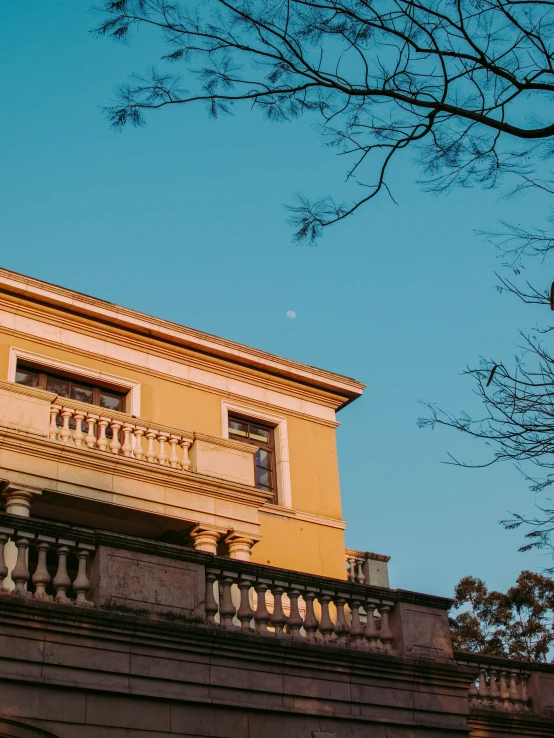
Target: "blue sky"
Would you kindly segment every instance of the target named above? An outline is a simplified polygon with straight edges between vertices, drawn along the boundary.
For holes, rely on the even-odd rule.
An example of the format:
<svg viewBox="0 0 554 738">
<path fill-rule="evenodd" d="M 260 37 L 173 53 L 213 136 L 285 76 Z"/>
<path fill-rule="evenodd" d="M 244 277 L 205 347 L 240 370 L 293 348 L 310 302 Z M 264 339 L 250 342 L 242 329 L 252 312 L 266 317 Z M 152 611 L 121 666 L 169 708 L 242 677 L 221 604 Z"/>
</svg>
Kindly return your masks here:
<svg viewBox="0 0 554 738">
<path fill-rule="evenodd" d="M 421 192 L 414 183 L 417 173 L 409 159 L 398 162 L 391 181 L 398 206 L 383 197 L 332 231 L 315 247 L 293 245 L 283 206 L 298 191 L 317 196 L 339 189 L 344 174 L 341 161 L 319 143 L 308 119 L 288 124 L 270 124 L 238 107 L 235 116 L 211 122 L 202 108 L 174 109 L 149 117 L 146 128 L 115 134 L 108 129 L 100 109 L 109 103 L 117 84 L 155 59 L 139 42 L 124 46 L 93 38 L 88 32 L 95 22 L 84 3 L 73 0 L 6 2 L 0 7 L 1 115 L 1 260 L 2 266 L 297 360 L 358 378 L 368 385 L 365 396 L 339 414 L 339 459 L 347 546 L 390 554 L 392 586 L 449 595 L 461 575 L 482 576 L 492 588 L 508 588 L 523 567 L 537 569 L 550 563 L 544 555 L 517 553 L 522 534 L 505 532 L 497 522 L 511 511 L 533 512 L 533 497 L 518 474 L 508 466 L 472 471 L 441 464 L 449 451 L 460 457 L 484 459 L 484 448 L 452 433 L 417 429 L 418 399 L 431 400 L 455 410 L 477 408 L 468 382 L 459 372 L 482 355 L 509 359 L 516 351 L 518 328 L 527 328 L 544 316 L 537 308 L 526 308 L 495 290 L 494 270 L 501 267 L 492 248 L 474 235 L 474 229 L 493 227 L 495 218 L 506 217 L 529 224 L 544 218 L 544 203 L 528 200 L 505 203 L 495 193 L 474 189 L 439 198 Z M 541 284 L 547 283 L 551 272 L 546 267 L 536 273 Z M 296 321 L 285 318 L 288 309 L 297 312 Z"/>
</svg>

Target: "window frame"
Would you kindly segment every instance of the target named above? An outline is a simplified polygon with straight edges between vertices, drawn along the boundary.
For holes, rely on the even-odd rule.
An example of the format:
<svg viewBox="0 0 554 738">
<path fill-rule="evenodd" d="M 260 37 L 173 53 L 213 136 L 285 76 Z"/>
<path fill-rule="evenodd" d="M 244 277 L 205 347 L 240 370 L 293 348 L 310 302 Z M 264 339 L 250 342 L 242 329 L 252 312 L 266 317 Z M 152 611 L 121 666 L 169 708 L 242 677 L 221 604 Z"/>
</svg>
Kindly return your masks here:
<svg viewBox="0 0 554 738">
<path fill-rule="evenodd" d="M 16 367 L 18 362 L 32 366 L 42 367 L 55 373 L 72 375 L 81 378 L 90 383 L 99 383 L 127 393 L 125 412 L 138 418 L 142 417 L 141 408 L 141 382 L 137 380 L 124 376 L 100 369 L 75 363 L 25 349 L 13 344 L 9 350 L 8 370 L 6 379 L 11 382 L 15 382 Z M 110 357 L 102 355 L 98 356 L 95 357 L 102 361 L 109 361 Z"/>
<path fill-rule="evenodd" d="M 267 490 L 259 487 L 257 483 L 257 471 L 258 467 L 256 455 L 253 455 L 254 473 L 254 479 L 256 488 L 266 492 L 271 491 L 272 495 L 271 502 L 278 505 L 277 451 L 276 444 L 276 426 L 265 421 L 252 416 L 244 415 L 231 410 L 227 416 L 227 429 L 228 437 L 238 441 L 252 445 L 259 449 L 265 450 L 271 452 L 271 469 L 266 471 L 271 471 L 271 490 Z M 233 420 L 246 424 L 249 426 L 259 427 L 269 432 L 269 443 L 263 443 L 250 438 L 232 434 L 232 430 L 229 423 Z"/>
<path fill-rule="evenodd" d="M 84 378 L 77 373 L 58 371 L 47 371 L 45 367 L 29 361 L 18 359 L 16 363 L 13 382 L 17 383 L 17 371 L 28 371 L 37 373 L 39 376 L 39 389 L 47 390 L 47 381 L 48 377 L 69 382 L 69 395 L 67 399 L 76 399 L 71 397 L 71 383 L 92 389 L 92 395 L 93 399 L 90 403 L 85 400 L 76 400 L 108 412 L 126 412 L 126 407 L 128 399 L 128 391 L 124 388 L 115 388 L 108 383 L 91 382 L 89 378 Z M 110 408 L 106 408 L 100 405 L 100 395 L 102 391 L 114 395 L 119 395 L 119 407 L 117 410 Z"/>
</svg>

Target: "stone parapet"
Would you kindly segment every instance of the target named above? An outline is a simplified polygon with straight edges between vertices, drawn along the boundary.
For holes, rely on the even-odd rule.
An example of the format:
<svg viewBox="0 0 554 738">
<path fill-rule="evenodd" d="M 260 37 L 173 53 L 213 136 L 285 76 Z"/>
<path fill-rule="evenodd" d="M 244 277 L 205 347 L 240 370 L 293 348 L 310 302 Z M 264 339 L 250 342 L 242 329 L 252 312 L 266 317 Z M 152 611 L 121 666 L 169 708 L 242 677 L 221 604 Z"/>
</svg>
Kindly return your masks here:
<svg viewBox="0 0 554 738">
<path fill-rule="evenodd" d="M 74 609 L 47 603 L 23 603 L 15 598 L 0 598 L 0 637 L 5 644 L 0 655 L 0 717 L 46 730 L 57 738 L 78 738 L 134 736 L 145 738 L 178 737 L 183 738 L 250 738 L 261 735 L 270 738 L 311 738 L 314 732 L 339 738 L 391 737 L 400 738 L 460 738 L 468 736 L 466 693 L 471 672 L 450 663 L 423 664 L 412 660 L 345 649 L 325 649 L 301 640 L 251 638 L 242 632 L 210 627 L 181 619 L 151 620 L 124 612 Z"/>
</svg>

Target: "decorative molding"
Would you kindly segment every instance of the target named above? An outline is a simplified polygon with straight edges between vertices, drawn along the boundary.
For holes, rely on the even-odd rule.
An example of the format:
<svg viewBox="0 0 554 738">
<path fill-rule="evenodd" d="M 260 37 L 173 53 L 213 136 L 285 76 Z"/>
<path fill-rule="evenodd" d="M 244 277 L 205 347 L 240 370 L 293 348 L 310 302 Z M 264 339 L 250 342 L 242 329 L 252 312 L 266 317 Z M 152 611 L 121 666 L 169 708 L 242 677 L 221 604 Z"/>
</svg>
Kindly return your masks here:
<svg viewBox="0 0 554 738">
<path fill-rule="evenodd" d="M 292 508 L 292 496 L 287 422 L 286 418 L 265 413 L 247 406 L 232 404 L 222 400 L 221 406 L 222 410 L 222 424 L 221 433 L 224 438 L 229 438 L 228 418 L 230 413 L 236 413 L 267 422 L 274 425 L 277 484 L 277 497 L 280 505 L 285 508 Z"/>
<path fill-rule="evenodd" d="M 341 403 L 329 396 L 301 391 L 296 388 L 272 381 L 267 377 L 248 373 L 246 382 L 244 373 L 230 366 L 220 366 L 190 355 L 184 357 L 180 352 L 158 347 L 154 354 L 151 344 L 146 352 L 143 342 L 122 335 L 116 343 L 114 333 L 99 327 L 82 326 L 68 320 L 56 319 L 49 314 L 50 323 L 44 323 L 44 314 L 37 310 L 19 307 L 17 316 L 10 310 L 0 311 L 0 331 L 58 349 L 70 350 L 78 354 L 151 375 L 182 385 L 201 389 L 234 400 L 255 402 L 257 405 L 334 428 L 341 424 L 335 420 L 335 411 Z M 53 334 L 59 334 L 59 339 L 54 341 Z M 0 305 L 7 306 L 0 296 Z M 22 317 L 22 312 L 34 317 Z M 61 326 L 59 331 L 52 326 Z"/>
<path fill-rule="evenodd" d="M 267 499 L 267 494 L 254 487 L 189 471 L 175 470 L 170 467 L 151 464 L 147 461 L 104 453 L 94 450 L 79 448 L 36 436 L 31 436 L 3 426 L 0 430 L 0 447 L 23 454 L 90 470 L 161 486 L 185 490 L 211 498 L 225 499 L 259 509 Z M 50 479 L 47 474 L 43 475 L 32 472 L 21 472 L 17 469 L 23 476 Z M 55 489 L 45 484 L 43 489 Z M 2 467 L 5 473 L 0 473 L 5 478 L 6 467 Z M 75 486 L 85 486 L 76 481 Z M 167 505 L 173 508 L 177 505 Z"/>
<path fill-rule="evenodd" d="M 384 562 L 390 561 L 390 556 L 375 553 L 371 552 L 367 552 L 346 548 L 345 551 L 345 558 L 357 558 L 365 560 L 376 560 Z"/>
<path fill-rule="evenodd" d="M 38 366 L 55 370 L 115 386 L 127 391 L 126 401 L 128 414 L 140 417 L 140 408 L 141 386 L 139 382 L 117 375 L 113 375 L 108 373 L 39 354 L 12 346 L 10 349 L 8 369 L 8 381 L 15 383 L 16 369 L 18 360 L 25 361 Z"/>
<path fill-rule="evenodd" d="M 0 288 L 9 293 L 15 293 L 39 302 L 51 304 L 68 312 L 84 315 L 103 322 L 121 326 L 144 334 L 190 347 L 198 351 L 222 357 L 234 362 L 249 365 L 266 372 L 286 377 L 302 383 L 311 384 L 341 395 L 349 401 L 361 395 L 365 385 L 351 378 L 299 363 L 168 321 L 160 319 L 105 301 L 4 269 L 0 269 Z"/>
<path fill-rule="evenodd" d="M 267 503 L 258 511 L 262 514 L 268 515 L 273 517 L 290 518 L 305 522 L 313 523 L 319 525 L 335 528 L 343 530 L 347 527 L 348 523 L 334 518 L 330 518 L 283 507 Z"/>
<path fill-rule="evenodd" d="M 56 399 L 57 395 L 54 393 L 39 389 L 18 384 L 12 381 L 8 381 L 0 380 L 0 390 L 5 390 L 17 394 L 23 395 L 51 403 Z"/>
</svg>

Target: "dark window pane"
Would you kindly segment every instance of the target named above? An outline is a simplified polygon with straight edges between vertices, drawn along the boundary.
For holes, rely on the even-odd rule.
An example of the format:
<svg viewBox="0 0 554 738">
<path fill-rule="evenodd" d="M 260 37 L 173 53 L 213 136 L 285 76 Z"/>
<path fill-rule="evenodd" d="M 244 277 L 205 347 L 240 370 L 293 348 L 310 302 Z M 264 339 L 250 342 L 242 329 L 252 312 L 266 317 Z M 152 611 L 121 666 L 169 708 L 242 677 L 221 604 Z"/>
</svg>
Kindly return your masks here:
<svg viewBox="0 0 554 738">
<path fill-rule="evenodd" d="M 248 426 L 247 424 L 237 420 L 229 419 L 229 431 L 230 435 L 238 436 L 244 438 L 248 437 Z"/>
<path fill-rule="evenodd" d="M 256 470 L 256 486 L 260 488 L 265 488 L 270 489 L 272 480 L 270 471 L 257 467 Z"/>
<path fill-rule="evenodd" d="M 107 409 L 112 410 L 121 410 L 121 397 L 101 390 L 100 395 L 100 406 Z"/>
<path fill-rule="evenodd" d="M 270 434 L 269 430 L 255 426 L 251 425 L 250 428 L 250 437 L 252 440 L 264 443 L 268 443 L 269 441 Z"/>
<path fill-rule="evenodd" d="M 88 403 L 92 403 L 93 399 L 93 392 L 92 388 L 80 386 L 72 383 L 71 390 L 71 398 L 83 402 Z"/>
<path fill-rule="evenodd" d="M 54 377 L 47 377 L 46 385 L 46 389 L 49 391 L 54 392 L 60 396 L 65 397 L 69 397 L 69 381 Z"/>
<path fill-rule="evenodd" d="M 273 490 L 271 487 L 265 486 L 261 484 L 257 484 L 257 489 L 268 492 L 273 492 Z"/>
<path fill-rule="evenodd" d="M 264 449 L 259 449 L 256 453 L 256 462 L 257 466 L 267 469 L 272 469 L 271 459 L 272 453 Z"/>
<path fill-rule="evenodd" d="M 31 387 L 39 387 L 39 373 L 31 370 L 17 368 L 16 373 L 15 381 L 20 384 Z"/>
</svg>

